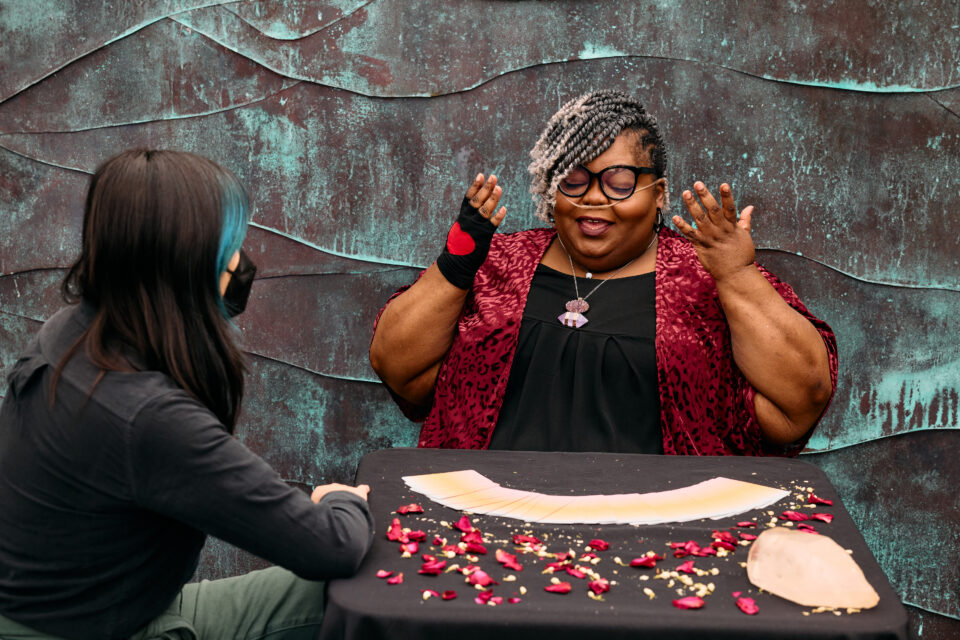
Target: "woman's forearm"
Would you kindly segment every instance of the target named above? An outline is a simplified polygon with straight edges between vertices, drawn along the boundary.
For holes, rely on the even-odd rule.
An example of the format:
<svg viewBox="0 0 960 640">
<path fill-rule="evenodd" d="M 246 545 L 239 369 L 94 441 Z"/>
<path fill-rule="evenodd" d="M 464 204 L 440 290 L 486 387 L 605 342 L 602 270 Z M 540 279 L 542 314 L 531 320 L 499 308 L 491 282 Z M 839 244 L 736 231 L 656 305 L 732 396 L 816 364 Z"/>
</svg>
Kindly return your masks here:
<svg viewBox="0 0 960 640">
<path fill-rule="evenodd" d="M 758 421 L 767 440 L 782 444 L 793 442 L 803 436 L 817 420 L 830 398 L 832 389 L 827 349 L 818 331 L 807 319 L 788 304 L 753 264 L 717 280 L 719 297 L 730 328 L 733 356 L 738 367 L 760 396 L 755 401 Z"/>
<path fill-rule="evenodd" d="M 419 280 L 390 303 L 383 312 L 377 325 L 370 349 L 370 359 L 373 369 L 396 394 L 412 404 L 424 405 L 432 393 L 439 366 L 453 342 L 458 320 L 468 292 L 451 284 L 433 263 Z"/>
</svg>

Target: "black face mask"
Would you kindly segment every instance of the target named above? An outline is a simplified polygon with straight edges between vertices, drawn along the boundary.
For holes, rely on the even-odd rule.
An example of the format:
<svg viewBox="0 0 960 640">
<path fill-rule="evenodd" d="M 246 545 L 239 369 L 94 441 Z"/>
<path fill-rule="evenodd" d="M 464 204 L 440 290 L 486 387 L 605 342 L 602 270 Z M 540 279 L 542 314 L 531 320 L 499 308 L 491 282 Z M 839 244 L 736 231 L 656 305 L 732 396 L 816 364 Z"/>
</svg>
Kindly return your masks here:
<svg viewBox="0 0 960 640">
<path fill-rule="evenodd" d="M 243 312 L 247 303 L 257 268 L 241 248 L 239 252 L 239 261 L 237 267 L 232 271 L 227 271 L 232 274 L 223 297 L 223 302 L 229 316 L 234 317 Z"/>
</svg>

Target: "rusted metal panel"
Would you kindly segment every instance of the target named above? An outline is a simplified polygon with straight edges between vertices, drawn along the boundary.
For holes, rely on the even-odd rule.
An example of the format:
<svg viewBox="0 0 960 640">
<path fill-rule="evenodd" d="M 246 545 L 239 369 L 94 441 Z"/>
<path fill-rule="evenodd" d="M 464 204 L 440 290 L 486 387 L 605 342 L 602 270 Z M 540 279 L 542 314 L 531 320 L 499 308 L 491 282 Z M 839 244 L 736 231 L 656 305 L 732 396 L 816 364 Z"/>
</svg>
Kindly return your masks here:
<svg viewBox="0 0 960 640">
<path fill-rule="evenodd" d="M 165 0 L 96 4 L 77 0 L 0 0 L 0 372 L 6 371 L 42 321 L 59 307 L 58 281 L 78 250 L 82 198 L 88 175 L 105 157 L 131 146 L 171 147 L 201 152 L 237 172 L 251 192 L 255 218 L 246 244 L 260 266 L 249 311 L 237 320 L 253 363 L 239 435 L 294 483 L 349 481 L 363 451 L 415 443 L 417 427 L 402 418 L 369 368 L 366 355 L 371 320 L 390 292 L 435 258 L 468 180 L 478 171 L 498 173 L 506 190 L 505 232 L 536 225 L 527 188 L 526 157 L 544 122 L 563 101 L 591 88 L 616 87 L 641 97 L 660 119 L 670 147 L 668 175 L 674 200 L 695 180 L 730 182 L 741 205 L 755 204 L 754 233 L 762 262 L 793 285 L 813 310 L 832 324 L 838 335 L 842 370 L 837 397 L 807 450 L 829 473 L 911 612 L 914 628 L 924 638 L 950 637 L 958 616 L 955 566 L 938 567 L 922 552 L 927 541 L 957 543 L 956 466 L 960 348 L 954 345 L 960 316 L 960 237 L 952 232 L 960 205 L 960 7 L 949 1 L 910 6 L 843 0 L 829 3 L 701 2 L 543 2 L 335 0 Z M 199 574 L 211 578 L 259 566 L 256 559 L 213 542 Z"/>
</svg>

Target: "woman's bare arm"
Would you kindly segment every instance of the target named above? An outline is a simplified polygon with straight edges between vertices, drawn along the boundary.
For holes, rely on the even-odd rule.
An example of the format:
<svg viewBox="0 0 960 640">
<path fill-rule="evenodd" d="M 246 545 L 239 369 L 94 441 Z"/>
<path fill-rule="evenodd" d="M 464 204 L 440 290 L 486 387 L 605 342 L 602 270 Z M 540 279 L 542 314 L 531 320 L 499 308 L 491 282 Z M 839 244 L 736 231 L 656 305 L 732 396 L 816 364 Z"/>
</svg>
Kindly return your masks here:
<svg viewBox="0 0 960 640">
<path fill-rule="evenodd" d="M 717 201 L 700 181 L 693 186 L 703 206 L 687 190 L 683 194 L 684 203 L 696 223 L 696 229 L 677 216 L 672 219 L 679 230 L 692 241 L 703 266 L 714 277 L 720 301 L 730 329 L 733 354 L 736 364 L 757 392 L 754 403 L 757 419 L 765 438 L 776 444 L 791 444 L 806 434 L 822 413 L 832 394 L 832 387 L 827 349 L 820 334 L 808 319 L 787 304 L 754 264 L 755 251 L 750 231 L 753 206 L 745 208 L 738 219 L 730 187 L 724 183 L 720 188 L 721 204 Z"/>
<path fill-rule="evenodd" d="M 390 303 L 382 313 L 376 328 L 369 354 L 372 367 L 384 382 L 401 398 L 416 405 L 426 404 L 433 390 L 440 365 L 454 339 L 458 319 L 469 291 L 451 284 L 435 263 L 427 269 L 419 280 Z M 479 173 L 465 195 L 468 201 L 479 213 L 496 227 L 501 223 L 506 213 L 506 207 L 497 208 L 503 191 L 492 174 L 487 180 Z"/>
</svg>

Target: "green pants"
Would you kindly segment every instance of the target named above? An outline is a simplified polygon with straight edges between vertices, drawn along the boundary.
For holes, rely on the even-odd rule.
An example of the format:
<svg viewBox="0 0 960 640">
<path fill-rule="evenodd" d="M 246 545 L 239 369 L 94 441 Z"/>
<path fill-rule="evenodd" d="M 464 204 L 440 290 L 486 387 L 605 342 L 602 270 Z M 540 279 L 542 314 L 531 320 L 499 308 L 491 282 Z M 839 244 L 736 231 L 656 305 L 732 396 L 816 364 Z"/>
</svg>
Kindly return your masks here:
<svg viewBox="0 0 960 640">
<path fill-rule="evenodd" d="M 166 611 L 132 636 L 130 640 L 303 640 L 316 638 L 323 617 L 324 599 L 324 583 L 303 580 L 283 568 L 273 567 L 236 577 L 185 585 Z M 0 616 L 0 640 L 61 640 L 38 632 Z"/>
</svg>

